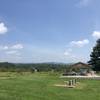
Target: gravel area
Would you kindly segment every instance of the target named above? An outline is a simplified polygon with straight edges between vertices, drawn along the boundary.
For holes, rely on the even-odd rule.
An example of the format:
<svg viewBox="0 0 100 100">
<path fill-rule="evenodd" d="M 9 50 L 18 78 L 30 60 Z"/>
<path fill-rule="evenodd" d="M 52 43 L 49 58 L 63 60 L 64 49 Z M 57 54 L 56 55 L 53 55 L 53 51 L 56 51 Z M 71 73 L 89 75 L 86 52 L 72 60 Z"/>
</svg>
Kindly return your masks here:
<svg viewBox="0 0 100 100">
<path fill-rule="evenodd" d="M 60 76 L 60 78 L 71 78 L 84 79 L 99 79 L 100 81 L 100 76 L 94 75 L 96 76 Z"/>
</svg>

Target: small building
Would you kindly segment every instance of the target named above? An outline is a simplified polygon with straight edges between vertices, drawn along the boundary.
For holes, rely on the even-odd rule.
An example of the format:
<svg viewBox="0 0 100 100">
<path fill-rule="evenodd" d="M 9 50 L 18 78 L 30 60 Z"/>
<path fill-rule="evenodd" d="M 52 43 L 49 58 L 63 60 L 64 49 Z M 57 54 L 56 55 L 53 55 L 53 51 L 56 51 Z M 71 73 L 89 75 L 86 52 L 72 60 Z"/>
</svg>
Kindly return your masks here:
<svg viewBox="0 0 100 100">
<path fill-rule="evenodd" d="M 70 66 L 70 68 L 69 72 L 67 72 L 63 73 L 63 76 L 73 76 L 76 75 L 74 76 L 78 75 L 89 76 L 95 76 L 96 74 L 97 73 L 93 71 L 90 65 L 89 65 L 85 63 L 80 62 L 76 63 Z"/>
<path fill-rule="evenodd" d="M 75 69 L 73 68 L 78 69 L 85 69 L 83 68 L 87 69 L 91 69 L 91 66 L 85 63 L 79 62 L 77 63 L 76 63 L 72 65 L 71 64 L 71 68 L 72 68 Z"/>
<path fill-rule="evenodd" d="M 71 66 L 71 71 L 74 71 L 81 75 L 85 75 L 91 71 L 92 70 L 90 65 L 89 65 L 85 63 L 79 62 L 77 63 L 76 63 L 72 65 Z"/>
</svg>

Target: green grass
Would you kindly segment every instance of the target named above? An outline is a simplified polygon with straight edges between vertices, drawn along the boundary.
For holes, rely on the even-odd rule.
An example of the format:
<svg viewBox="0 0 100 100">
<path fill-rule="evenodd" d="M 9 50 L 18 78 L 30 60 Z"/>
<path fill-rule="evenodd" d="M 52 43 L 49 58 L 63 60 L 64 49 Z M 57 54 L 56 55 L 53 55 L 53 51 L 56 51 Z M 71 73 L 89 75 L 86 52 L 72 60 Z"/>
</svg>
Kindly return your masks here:
<svg viewBox="0 0 100 100">
<path fill-rule="evenodd" d="M 79 81 L 79 85 L 75 88 L 71 88 L 59 87 L 54 86 L 54 84 L 56 84 L 65 83 L 63 82 L 67 79 L 61 79 L 59 78 L 60 74 L 55 73 L 32 73 L 34 74 L 28 73 L 19 74 L 17 73 L 0 73 L 0 100 L 100 100 L 100 81 L 98 80 L 77 80 Z"/>
</svg>

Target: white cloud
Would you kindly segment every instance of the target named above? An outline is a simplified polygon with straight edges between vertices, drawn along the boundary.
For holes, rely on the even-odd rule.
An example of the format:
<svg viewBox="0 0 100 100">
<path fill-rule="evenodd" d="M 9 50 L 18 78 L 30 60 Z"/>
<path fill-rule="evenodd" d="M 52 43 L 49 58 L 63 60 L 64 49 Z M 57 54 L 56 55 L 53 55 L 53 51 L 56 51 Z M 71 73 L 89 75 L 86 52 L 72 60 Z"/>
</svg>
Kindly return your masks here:
<svg viewBox="0 0 100 100">
<path fill-rule="evenodd" d="M 3 22 L 1 23 L 0 24 L 0 34 L 5 34 L 8 30 L 8 29 Z"/>
<path fill-rule="evenodd" d="M 78 2 L 78 6 L 82 6 L 80 7 L 84 6 L 88 6 L 91 2 L 92 1 L 94 0 L 81 0 Z"/>
<path fill-rule="evenodd" d="M 64 52 L 65 59 L 72 60 L 72 62 L 77 61 L 76 58 L 77 58 L 75 54 L 71 53 L 73 52 L 67 50 L 67 51 Z"/>
<path fill-rule="evenodd" d="M 67 50 L 66 52 L 65 50 L 64 55 L 69 56 L 70 54 Z"/>
<path fill-rule="evenodd" d="M 0 46 L 0 50 L 8 50 L 10 48 L 7 46 Z"/>
<path fill-rule="evenodd" d="M 72 52 L 72 49 L 70 48 L 66 51 L 71 52 Z"/>
<path fill-rule="evenodd" d="M 64 52 L 65 57 L 66 56 L 70 56 L 72 51 L 72 49 L 70 48 L 68 49 Z"/>
<path fill-rule="evenodd" d="M 16 44 L 14 45 L 6 45 L 0 46 L 0 50 L 5 54 L 7 55 L 5 56 L 11 57 L 15 57 L 13 58 L 17 57 L 20 57 L 21 54 L 20 49 L 23 49 L 23 45 L 21 44 Z"/>
<path fill-rule="evenodd" d="M 6 51 L 6 54 L 11 55 L 21 56 L 20 55 L 20 53 L 16 50 L 12 50 L 10 51 Z"/>
<path fill-rule="evenodd" d="M 89 44 L 89 40 L 87 39 L 83 39 L 85 40 L 75 41 L 71 41 L 70 44 L 71 46 L 82 47 L 88 44 Z"/>
<path fill-rule="evenodd" d="M 100 38 L 100 31 L 94 31 L 92 34 L 93 37 L 97 39 Z"/>
<path fill-rule="evenodd" d="M 23 49 L 23 45 L 21 44 L 16 44 L 12 46 L 11 45 L 11 49 Z"/>
<path fill-rule="evenodd" d="M 9 49 L 8 46 L 3 46 L 5 47 L 2 49 L 7 50 Z"/>
<path fill-rule="evenodd" d="M 69 60 L 71 62 L 81 62 L 79 61 L 84 62 L 86 61 L 86 58 L 85 57 L 81 55 L 77 55 L 71 52 L 66 51 L 64 54 L 66 60 Z"/>
<path fill-rule="evenodd" d="M 16 51 L 7 51 L 6 54 L 16 54 L 18 52 Z"/>
<path fill-rule="evenodd" d="M 19 50 L 24 48 L 22 44 L 14 44 L 16 45 L 8 46 L 9 45 L 0 46 L 0 50 Z"/>
</svg>

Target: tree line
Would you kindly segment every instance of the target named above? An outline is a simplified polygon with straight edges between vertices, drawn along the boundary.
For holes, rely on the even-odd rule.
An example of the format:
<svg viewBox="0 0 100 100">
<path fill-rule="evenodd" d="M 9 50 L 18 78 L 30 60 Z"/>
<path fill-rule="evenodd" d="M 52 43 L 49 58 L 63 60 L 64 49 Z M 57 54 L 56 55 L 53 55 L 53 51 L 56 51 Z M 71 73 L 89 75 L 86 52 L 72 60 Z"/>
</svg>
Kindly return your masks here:
<svg viewBox="0 0 100 100">
<path fill-rule="evenodd" d="M 39 63 L 25 64 L 19 63 L 21 64 L 17 63 L 19 64 L 15 63 L 2 62 L 1 64 L 0 62 L 0 71 L 3 72 L 10 72 L 8 71 L 13 72 L 32 72 L 37 71 L 38 72 L 47 71 L 45 72 L 50 71 L 57 71 L 59 72 L 64 71 L 62 72 L 67 71 L 68 71 L 70 66 L 70 64 L 64 64 L 50 63 Z"/>
</svg>

